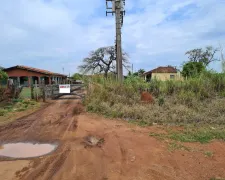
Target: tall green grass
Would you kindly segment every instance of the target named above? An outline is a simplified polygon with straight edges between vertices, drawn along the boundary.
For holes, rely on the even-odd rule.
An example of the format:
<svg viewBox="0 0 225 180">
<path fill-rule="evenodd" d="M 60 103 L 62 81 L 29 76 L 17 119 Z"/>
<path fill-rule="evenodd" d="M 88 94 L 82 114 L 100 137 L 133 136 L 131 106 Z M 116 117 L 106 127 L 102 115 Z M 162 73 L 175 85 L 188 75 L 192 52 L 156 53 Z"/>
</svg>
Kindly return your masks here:
<svg viewBox="0 0 225 180">
<path fill-rule="evenodd" d="M 100 77 L 93 78 L 87 82 L 88 92 L 84 102 L 89 111 L 103 114 L 110 117 L 119 118 L 123 118 L 129 120 L 138 120 L 147 122 L 148 124 L 153 122 L 160 123 L 210 123 L 225 124 L 225 74 L 221 74 L 213 72 L 205 72 L 198 77 L 196 77 L 181 81 L 170 80 L 166 81 L 153 80 L 149 83 L 145 82 L 143 78 L 132 76 L 127 77 L 122 84 L 117 82 L 113 76 L 107 79 Z M 154 97 L 156 103 L 152 104 L 142 104 L 140 101 L 140 93 L 139 89 L 147 89 Z"/>
</svg>

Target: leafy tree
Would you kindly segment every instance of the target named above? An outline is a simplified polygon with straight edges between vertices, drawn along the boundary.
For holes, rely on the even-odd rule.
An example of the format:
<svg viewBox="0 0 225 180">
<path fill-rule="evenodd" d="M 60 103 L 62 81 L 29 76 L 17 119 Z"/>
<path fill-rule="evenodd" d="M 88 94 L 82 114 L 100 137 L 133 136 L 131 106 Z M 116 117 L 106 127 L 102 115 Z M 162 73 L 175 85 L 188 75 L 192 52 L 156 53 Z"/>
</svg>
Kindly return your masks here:
<svg viewBox="0 0 225 180">
<path fill-rule="evenodd" d="M 137 72 L 133 73 L 133 76 L 140 76 L 144 74 L 145 72 L 145 70 L 143 69 L 139 69 Z"/>
<path fill-rule="evenodd" d="M 211 46 L 207 46 L 205 50 L 201 48 L 191 50 L 186 52 L 185 54 L 188 55 L 189 61 L 192 62 L 200 62 L 204 64 L 206 66 L 208 66 L 211 62 L 216 61 L 217 61 L 219 60 L 214 57 L 216 53 L 219 49 L 218 48 L 214 48 Z"/>
<path fill-rule="evenodd" d="M 0 71 L 0 81 L 7 80 L 8 78 L 8 77 L 7 73 L 1 70 Z"/>
<path fill-rule="evenodd" d="M 139 69 L 138 72 L 139 77 L 140 76 L 144 74 L 145 72 L 145 70 L 143 69 Z"/>
<path fill-rule="evenodd" d="M 128 71 L 128 76 L 132 76 L 132 75 L 131 71 Z"/>
<path fill-rule="evenodd" d="M 134 72 L 136 73 L 133 73 L 133 76 L 138 76 L 138 72 Z"/>
<path fill-rule="evenodd" d="M 82 75 L 78 73 L 76 73 L 72 75 L 72 78 L 75 80 L 81 80 L 82 79 Z"/>
<path fill-rule="evenodd" d="M 183 65 L 183 69 L 181 73 L 184 77 L 193 77 L 197 76 L 206 69 L 205 64 L 204 66 L 203 62 L 190 62 L 192 61 L 188 62 Z"/>
<path fill-rule="evenodd" d="M 114 46 L 110 46 L 108 47 L 103 47 L 91 52 L 89 56 L 89 57 L 83 59 L 82 63 L 84 63 L 77 68 L 82 72 L 85 73 L 91 72 L 92 73 L 104 73 L 104 77 L 107 77 L 109 72 L 114 73 L 116 73 L 116 57 L 115 48 Z M 128 63 L 129 65 L 128 57 L 127 53 L 123 53 L 122 58 L 123 64 L 123 68 L 124 66 L 127 70 L 129 67 Z"/>
</svg>

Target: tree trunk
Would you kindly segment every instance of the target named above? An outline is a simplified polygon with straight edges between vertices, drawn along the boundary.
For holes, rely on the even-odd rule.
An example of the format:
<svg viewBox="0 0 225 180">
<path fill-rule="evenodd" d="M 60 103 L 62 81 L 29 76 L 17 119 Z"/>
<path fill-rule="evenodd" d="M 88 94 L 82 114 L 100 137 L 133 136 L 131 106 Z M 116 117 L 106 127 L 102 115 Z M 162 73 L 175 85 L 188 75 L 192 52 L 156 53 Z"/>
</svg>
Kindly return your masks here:
<svg viewBox="0 0 225 180">
<path fill-rule="evenodd" d="M 108 76 L 108 72 L 106 70 L 104 73 L 104 77 L 107 78 Z"/>
</svg>

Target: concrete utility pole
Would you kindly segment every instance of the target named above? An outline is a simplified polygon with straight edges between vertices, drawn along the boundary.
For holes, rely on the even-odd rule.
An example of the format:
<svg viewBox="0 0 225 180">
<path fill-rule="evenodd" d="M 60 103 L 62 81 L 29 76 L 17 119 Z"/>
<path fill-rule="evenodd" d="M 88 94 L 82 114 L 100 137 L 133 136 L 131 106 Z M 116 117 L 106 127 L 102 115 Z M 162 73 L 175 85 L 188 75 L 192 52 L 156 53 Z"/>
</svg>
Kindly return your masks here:
<svg viewBox="0 0 225 180">
<path fill-rule="evenodd" d="M 109 10 L 109 9 L 112 11 L 106 11 L 106 17 L 108 13 L 111 13 L 113 16 L 115 13 L 116 31 L 116 39 L 115 43 L 116 59 L 116 69 L 117 77 L 118 81 L 122 82 L 123 80 L 123 72 L 122 55 L 122 47 L 121 34 L 121 30 L 123 23 L 123 17 L 125 14 L 125 10 L 124 12 L 123 8 L 125 4 L 125 0 L 106 0 L 106 9 Z M 111 2 L 112 6 L 110 8 L 108 4 L 108 3 Z"/>
</svg>

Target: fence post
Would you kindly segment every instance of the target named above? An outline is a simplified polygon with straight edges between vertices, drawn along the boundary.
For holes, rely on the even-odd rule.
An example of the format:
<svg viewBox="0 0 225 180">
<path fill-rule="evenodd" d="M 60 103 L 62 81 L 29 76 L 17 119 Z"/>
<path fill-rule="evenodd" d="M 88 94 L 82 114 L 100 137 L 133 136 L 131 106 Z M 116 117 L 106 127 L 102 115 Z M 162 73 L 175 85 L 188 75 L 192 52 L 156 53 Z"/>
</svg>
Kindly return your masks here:
<svg viewBox="0 0 225 180">
<path fill-rule="evenodd" d="M 37 84 L 37 80 L 35 80 L 35 98 L 37 102 L 38 100 L 38 93 Z"/>
<path fill-rule="evenodd" d="M 17 87 L 16 83 L 13 83 L 12 87 L 13 99 L 17 98 L 16 97 L 16 91 Z"/>
<path fill-rule="evenodd" d="M 53 98 L 54 91 L 53 87 L 54 88 L 52 83 L 51 88 L 51 97 L 53 100 L 54 96 Z"/>
<path fill-rule="evenodd" d="M 30 83 L 31 93 L 31 99 L 34 99 L 34 87 L 33 83 Z"/>
<path fill-rule="evenodd" d="M 46 97 L 45 90 L 45 86 L 44 81 L 41 81 L 41 88 L 42 94 L 43 102 L 46 102 L 46 98 L 45 95 Z"/>
</svg>

